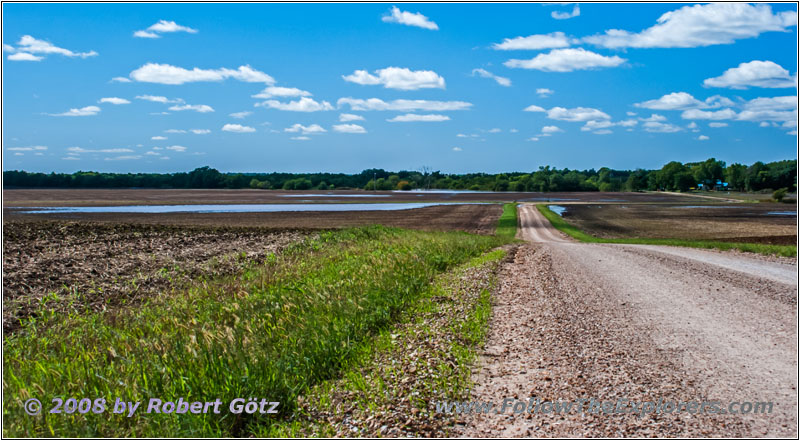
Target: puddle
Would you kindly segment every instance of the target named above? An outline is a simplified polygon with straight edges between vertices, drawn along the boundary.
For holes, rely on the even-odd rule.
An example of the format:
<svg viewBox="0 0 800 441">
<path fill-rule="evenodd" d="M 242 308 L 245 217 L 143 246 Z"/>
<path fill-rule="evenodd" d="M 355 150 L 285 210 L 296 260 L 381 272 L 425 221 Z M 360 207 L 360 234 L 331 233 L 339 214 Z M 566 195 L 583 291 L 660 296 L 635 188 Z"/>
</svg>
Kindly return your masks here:
<svg viewBox="0 0 800 441">
<path fill-rule="evenodd" d="M 548 205 L 548 208 L 555 213 L 560 216 L 563 217 L 563 213 L 566 212 L 567 208 L 563 206 L 555 205 Z"/>
<path fill-rule="evenodd" d="M 61 213 L 227 213 L 250 212 L 293 212 L 326 211 L 336 212 L 349 211 L 386 211 L 414 209 L 447 204 L 434 202 L 430 203 L 356 203 L 330 204 L 321 203 L 311 204 L 227 204 L 205 205 L 150 205 L 116 206 L 74 207 L 37 207 L 23 210 L 19 212 L 34 214 Z"/>
<path fill-rule="evenodd" d="M 767 212 L 766 215 L 779 215 L 796 216 L 798 212 L 794 211 L 774 211 L 772 212 Z"/>
</svg>

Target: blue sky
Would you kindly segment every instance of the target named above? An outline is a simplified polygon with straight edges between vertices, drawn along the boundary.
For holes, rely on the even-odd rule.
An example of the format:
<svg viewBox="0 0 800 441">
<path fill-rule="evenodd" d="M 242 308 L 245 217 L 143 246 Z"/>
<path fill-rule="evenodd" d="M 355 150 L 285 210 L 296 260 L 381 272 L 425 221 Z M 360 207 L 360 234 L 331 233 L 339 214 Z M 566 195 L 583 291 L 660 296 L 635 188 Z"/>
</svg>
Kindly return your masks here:
<svg viewBox="0 0 800 441">
<path fill-rule="evenodd" d="M 797 12 L 795 4 L 397 4 L 3 4 L 3 170 L 53 171 L 172 172 L 208 165 L 223 171 L 356 172 L 366 168 L 417 169 L 424 165 L 445 172 L 532 171 L 543 165 L 573 168 L 658 168 L 670 160 L 693 161 L 711 157 L 741 163 L 797 158 Z"/>
</svg>

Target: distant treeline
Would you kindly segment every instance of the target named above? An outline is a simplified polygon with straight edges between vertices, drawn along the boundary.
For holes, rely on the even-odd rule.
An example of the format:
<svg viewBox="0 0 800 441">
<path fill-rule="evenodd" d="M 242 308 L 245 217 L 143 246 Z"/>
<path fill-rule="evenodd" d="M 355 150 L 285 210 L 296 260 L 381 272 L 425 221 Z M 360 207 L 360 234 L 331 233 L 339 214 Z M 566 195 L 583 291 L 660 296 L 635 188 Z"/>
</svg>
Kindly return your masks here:
<svg viewBox="0 0 800 441">
<path fill-rule="evenodd" d="M 448 174 L 430 170 L 390 172 L 382 169 L 369 169 L 357 174 L 329 173 L 222 173 L 212 168 L 204 167 L 188 172 L 166 174 L 144 173 L 119 173 L 79 172 L 70 174 L 56 173 L 31 173 L 23 171 L 3 171 L 4 187 L 93 188 L 227 188 L 231 189 L 246 188 L 295 190 L 367 189 L 372 190 L 410 190 L 415 188 L 494 191 L 534 191 L 538 192 L 573 191 L 624 191 L 657 190 L 686 191 L 695 188 L 753 191 L 785 188 L 796 192 L 797 160 L 787 160 L 768 163 L 757 162 L 749 166 L 736 163 L 726 166 L 725 162 L 712 158 L 702 162 L 692 163 L 669 162 L 659 170 L 614 170 L 606 168 L 579 171 L 544 167 L 530 173 L 511 173 L 489 174 L 484 173 Z"/>
</svg>

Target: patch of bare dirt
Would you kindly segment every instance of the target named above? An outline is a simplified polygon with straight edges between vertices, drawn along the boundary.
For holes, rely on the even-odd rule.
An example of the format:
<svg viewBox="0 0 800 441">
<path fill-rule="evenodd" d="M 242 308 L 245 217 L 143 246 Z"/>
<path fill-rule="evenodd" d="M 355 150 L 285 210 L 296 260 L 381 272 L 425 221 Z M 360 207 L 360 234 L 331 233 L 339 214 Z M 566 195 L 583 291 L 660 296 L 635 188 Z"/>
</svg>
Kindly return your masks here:
<svg viewBox="0 0 800 441">
<path fill-rule="evenodd" d="M 280 252 L 285 246 L 304 237 L 305 233 L 294 231 L 277 231 L 252 228 L 214 228 L 82 223 L 78 222 L 4 222 L 3 227 L 3 313 L 4 334 L 20 328 L 22 322 L 44 308 L 61 313 L 72 312 L 97 311 L 132 304 L 150 296 L 169 291 L 198 278 L 234 274 L 247 264 L 264 259 L 268 254 Z"/>
</svg>

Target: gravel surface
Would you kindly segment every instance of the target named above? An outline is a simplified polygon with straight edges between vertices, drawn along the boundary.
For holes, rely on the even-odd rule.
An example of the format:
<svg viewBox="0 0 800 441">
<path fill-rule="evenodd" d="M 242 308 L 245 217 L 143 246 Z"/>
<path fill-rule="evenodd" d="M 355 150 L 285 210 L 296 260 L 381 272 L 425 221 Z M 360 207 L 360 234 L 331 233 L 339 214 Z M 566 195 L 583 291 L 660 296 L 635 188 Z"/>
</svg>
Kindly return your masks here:
<svg viewBox="0 0 800 441">
<path fill-rule="evenodd" d="M 580 398 L 687 401 L 773 401 L 775 410 L 769 415 L 652 414 L 648 416 L 571 414 L 557 416 L 537 414 L 514 417 L 510 415 L 471 415 L 463 421 L 462 436 L 614 437 L 621 436 L 683 436 L 696 437 L 797 436 L 797 264 L 698 250 L 667 247 L 574 243 L 552 228 L 533 206 L 520 209 L 521 237 L 536 243 L 520 247 L 513 263 L 503 268 L 487 345 L 472 400 L 501 403 L 507 397 L 565 400 Z"/>
</svg>

